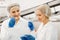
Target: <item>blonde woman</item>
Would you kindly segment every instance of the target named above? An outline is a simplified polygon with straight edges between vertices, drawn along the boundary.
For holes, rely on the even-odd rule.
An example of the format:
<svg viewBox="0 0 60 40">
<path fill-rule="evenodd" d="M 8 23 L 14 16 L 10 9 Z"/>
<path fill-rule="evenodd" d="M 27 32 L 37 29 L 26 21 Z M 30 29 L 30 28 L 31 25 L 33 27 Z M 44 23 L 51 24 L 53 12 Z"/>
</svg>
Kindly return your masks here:
<svg viewBox="0 0 60 40">
<path fill-rule="evenodd" d="M 57 31 L 53 23 L 53 22 L 50 21 L 49 18 L 51 15 L 51 11 L 49 6 L 47 5 L 43 5 L 38 7 L 37 8 L 35 11 L 36 15 L 38 19 L 41 23 L 41 24 L 38 29 L 37 32 L 37 40 L 57 40 Z"/>
</svg>

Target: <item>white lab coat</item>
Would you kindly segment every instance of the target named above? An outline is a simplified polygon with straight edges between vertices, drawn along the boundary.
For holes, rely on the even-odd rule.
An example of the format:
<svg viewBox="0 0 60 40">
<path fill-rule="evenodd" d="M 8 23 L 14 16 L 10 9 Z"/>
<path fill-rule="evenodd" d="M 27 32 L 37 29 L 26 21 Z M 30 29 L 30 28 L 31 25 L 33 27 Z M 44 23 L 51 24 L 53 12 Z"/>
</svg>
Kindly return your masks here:
<svg viewBox="0 0 60 40">
<path fill-rule="evenodd" d="M 21 40 L 20 37 L 26 34 L 29 34 L 30 32 L 30 30 L 28 26 L 28 21 L 25 20 L 21 18 L 20 19 L 18 22 L 18 23 L 15 24 L 13 28 L 9 28 L 8 24 L 10 19 L 9 17 L 9 19 L 5 21 L 2 23 L 1 32 L 1 40 Z"/>
<path fill-rule="evenodd" d="M 39 28 L 37 32 L 37 39 L 35 40 L 59 40 L 57 39 L 58 35 L 57 37 L 57 31 L 56 27 L 55 27 L 53 22 L 48 22 L 47 24 L 43 25 L 43 22 L 39 27 Z"/>
</svg>

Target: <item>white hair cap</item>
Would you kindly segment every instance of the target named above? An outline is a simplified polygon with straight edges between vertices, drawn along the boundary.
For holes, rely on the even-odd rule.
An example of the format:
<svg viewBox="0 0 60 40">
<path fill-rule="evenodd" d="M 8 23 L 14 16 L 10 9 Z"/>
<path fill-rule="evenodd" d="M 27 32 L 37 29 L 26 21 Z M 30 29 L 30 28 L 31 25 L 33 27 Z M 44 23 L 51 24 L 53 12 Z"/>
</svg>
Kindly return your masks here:
<svg viewBox="0 0 60 40">
<path fill-rule="evenodd" d="M 48 17 L 52 16 L 51 15 L 51 10 L 49 6 L 45 4 L 40 6 L 39 6 L 35 9 L 38 10 L 39 10 L 43 13 Z"/>
</svg>

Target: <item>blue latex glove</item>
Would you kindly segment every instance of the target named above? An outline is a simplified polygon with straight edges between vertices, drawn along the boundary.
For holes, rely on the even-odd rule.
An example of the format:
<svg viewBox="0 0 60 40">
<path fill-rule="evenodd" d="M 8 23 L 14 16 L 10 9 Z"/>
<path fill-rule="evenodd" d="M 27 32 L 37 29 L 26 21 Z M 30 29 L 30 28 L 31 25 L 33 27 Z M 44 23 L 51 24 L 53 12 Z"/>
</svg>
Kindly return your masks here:
<svg viewBox="0 0 60 40">
<path fill-rule="evenodd" d="M 26 36 L 22 36 L 21 39 L 22 40 L 28 40 Z"/>
<path fill-rule="evenodd" d="M 36 38 L 31 35 L 26 35 L 20 38 L 23 40 L 36 40 L 34 39 Z"/>
<path fill-rule="evenodd" d="M 34 30 L 34 26 L 32 22 L 28 22 L 28 26 L 32 32 Z"/>
<path fill-rule="evenodd" d="M 15 18 L 11 18 L 8 25 L 10 26 L 8 27 L 14 27 L 15 23 Z"/>
</svg>

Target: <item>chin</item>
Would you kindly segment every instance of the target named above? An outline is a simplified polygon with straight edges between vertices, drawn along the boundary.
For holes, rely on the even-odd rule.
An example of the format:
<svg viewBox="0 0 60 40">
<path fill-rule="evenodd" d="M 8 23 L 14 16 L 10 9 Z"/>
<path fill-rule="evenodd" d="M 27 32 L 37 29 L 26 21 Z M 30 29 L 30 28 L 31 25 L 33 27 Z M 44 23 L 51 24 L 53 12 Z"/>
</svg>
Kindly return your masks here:
<svg viewBox="0 0 60 40">
<path fill-rule="evenodd" d="M 19 19 L 17 17 L 14 19 Z"/>
</svg>

